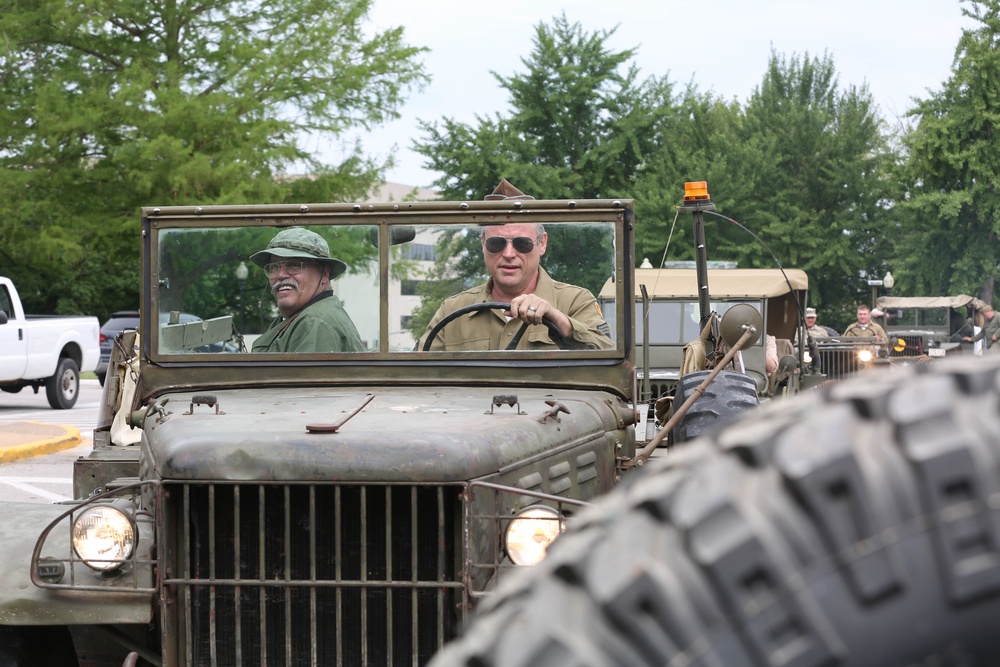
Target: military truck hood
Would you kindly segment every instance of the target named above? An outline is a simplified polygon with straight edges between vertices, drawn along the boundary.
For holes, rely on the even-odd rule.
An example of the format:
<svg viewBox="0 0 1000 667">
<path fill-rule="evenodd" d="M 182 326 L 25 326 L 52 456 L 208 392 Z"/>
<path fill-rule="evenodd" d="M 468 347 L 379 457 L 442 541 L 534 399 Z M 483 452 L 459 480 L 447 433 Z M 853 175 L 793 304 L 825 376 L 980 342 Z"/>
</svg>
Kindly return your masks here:
<svg viewBox="0 0 1000 667">
<path fill-rule="evenodd" d="M 186 480 L 365 481 L 459 481 L 490 475 L 538 454 L 590 441 L 620 427 L 626 409 L 611 395 L 599 392 L 510 389 L 506 388 L 416 389 L 412 388 L 355 390 L 340 388 L 241 389 L 214 392 L 210 397 L 181 393 L 171 394 L 164 408 L 165 416 L 153 412 L 146 419 L 143 441 L 146 455 L 158 478 Z M 493 396 L 506 397 L 495 406 Z M 205 404 L 205 398 L 214 398 L 215 405 Z"/>
</svg>

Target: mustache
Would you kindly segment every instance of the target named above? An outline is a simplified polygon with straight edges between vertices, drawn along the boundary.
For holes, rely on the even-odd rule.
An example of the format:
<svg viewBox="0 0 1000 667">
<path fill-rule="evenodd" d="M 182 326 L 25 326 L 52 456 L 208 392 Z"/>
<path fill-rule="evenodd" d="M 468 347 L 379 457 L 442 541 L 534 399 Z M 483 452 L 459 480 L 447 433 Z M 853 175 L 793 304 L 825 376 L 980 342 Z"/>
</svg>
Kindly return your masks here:
<svg viewBox="0 0 1000 667">
<path fill-rule="evenodd" d="M 284 286 L 289 286 L 296 290 L 297 292 L 302 293 L 303 290 L 300 288 L 296 281 L 287 278 L 282 280 L 270 287 L 272 295 L 276 295 L 278 289 Z"/>
</svg>

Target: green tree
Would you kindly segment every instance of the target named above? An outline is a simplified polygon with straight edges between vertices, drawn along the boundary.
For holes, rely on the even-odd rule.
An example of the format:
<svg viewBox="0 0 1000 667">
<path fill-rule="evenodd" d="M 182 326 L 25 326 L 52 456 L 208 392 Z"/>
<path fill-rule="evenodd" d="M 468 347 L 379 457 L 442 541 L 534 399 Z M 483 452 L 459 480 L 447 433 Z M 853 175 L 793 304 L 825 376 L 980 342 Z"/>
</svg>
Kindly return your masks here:
<svg viewBox="0 0 1000 667">
<path fill-rule="evenodd" d="M 890 247 L 885 243 L 891 226 L 887 200 L 891 186 L 885 170 L 891 157 L 883 132 L 883 123 L 866 85 L 840 87 L 832 57 L 785 57 L 772 53 L 765 76 L 748 101 L 736 132 L 737 140 L 730 150 L 726 187 L 735 186 L 738 194 L 721 210 L 755 233 L 769 249 L 735 225 L 718 222 L 709 251 L 723 259 L 733 260 L 746 267 L 775 267 L 775 258 L 782 266 L 802 268 L 810 275 L 811 303 L 825 308 L 831 320 L 847 317 L 867 292 L 867 278 L 884 275 Z"/>
<path fill-rule="evenodd" d="M 427 81 L 418 49 L 405 44 L 401 27 L 371 34 L 365 23 L 373 0 L 78 0 L 8 0 L 0 3 L 0 211 L 0 263 L 24 290 L 28 307 L 36 311 L 105 313 L 116 308 L 138 305 L 138 206 L 147 205 L 319 201 L 363 196 L 378 183 L 386 164 L 369 160 L 355 143 L 338 165 L 326 165 L 305 148 L 309 135 L 338 138 L 355 129 L 370 129 L 396 117 L 405 93 Z M 288 178 L 293 170 L 311 174 L 309 179 Z"/>
<path fill-rule="evenodd" d="M 445 175 L 434 182 L 445 199 L 478 199 L 492 191 L 502 176 L 538 198 L 591 198 L 625 196 L 631 189 L 633 180 L 649 158 L 660 148 L 658 131 L 665 117 L 673 112 L 672 87 L 665 78 L 640 81 L 638 68 L 630 63 L 636 50 L 610 51 L 605 44 L 617 29 L 585 33 L 579 23 L 570 23 L 564 15 L 536 27 L 531 55 L 521 60 L 527 71 L 507 77 L 492 71 L 499 85 L 510 92 L 510 114 L 478 117 L 476 127 L 448 119 L 420 123 L 427 139 L 413 143 L 416 151 L 428 158 L 427 166 Z"/>
<path fill-rule="evenodd" d="M 668 260 L 694 260 L 695 256 L 690 215 L 678 214 L 677 207 L 681 202 L 686 181 L 707 181 L 714 202 L 724 211 L 732 202 L 740 201 L 752 194 L 741 182 L 733 179 L 731 163 L 735 155 L 744 150 L 736 134 L 742 118 L 742 110 L 737 103 L 724 101 L 713 94 L 700 91 L 691 83 L 676 103 L 676 110 L 671 114 L 665 114 L 657 130 L 657 149 L 650 154 L 646 164 L 637 177 L 630 196 L 636 200 L 636 260 L 648 259 L 655 267 Z M 711 228 L 713 238 L 718 224 Z"/>
<path fill-rule="evenodd" d="M 673 113 L 672 88 L 665 79 L 639 80 L 638 68 L 629 64 L 636 50 L 612 51 L 605 45 L 616 29 L 585 33 L 579 24 L 569 22 L 564 15 L 536 27 L 531 55 L 521 60 L 527 70 L 508 77 L 492 72 L 499 85 L 510 91 L 510 113 L 477 117 L 477 125 L 468 125 L 449 118 L 420 124 L 426 138 L 413 144 L 416 151 L 428 158 L 427 166 L 445 175 L 434 182 L 445 199 L 479 199 L 492 191 L 502 176 L 536 198 L 591 198 L 628 196 L 640 171 L 661 146 L 665 117 Z M 607 241 L 596 231 L 585 238 L 575 237 L 572 244 L 558 238 L 558 231 L 549 228 L 550 242 L 544 263 L 558 280 L 584 285 L 596 292 L 609 275 L 607 266 L 581 267 L 572 255 L 600 255 L 596 250 Z M 478 242 L 465 248 L 468 257 L 478 258 L 478 267 L 471 262 L 457 266 L 459 280 L 471 281 L 483 272 Z M 412 331 L 420 333 L 446 293 L 426 297 L 424 307 L 412 320 Z M 446 273 L 431 277 L 436 286 L 446 286 Z"/>
<path fill-rule="evenodd" d="M 910 114 L 915 127 L 902 138 L 908 154 L 898 175 L 903 193 L 899 198 L 900 219 L 893 272 L 898 284 L 914 294 L 972 293 L 987 301 L 994 300 L 996 273 L 1000 264 L 1000 191 L 1000 135 L 1000 87 L 1000 1 L 996 0 L 970 1 L 962 13 L 979 24 L 964 30 L 956 49 L 952 72 L 941 90 L 918 102 Z"/>
</svg>

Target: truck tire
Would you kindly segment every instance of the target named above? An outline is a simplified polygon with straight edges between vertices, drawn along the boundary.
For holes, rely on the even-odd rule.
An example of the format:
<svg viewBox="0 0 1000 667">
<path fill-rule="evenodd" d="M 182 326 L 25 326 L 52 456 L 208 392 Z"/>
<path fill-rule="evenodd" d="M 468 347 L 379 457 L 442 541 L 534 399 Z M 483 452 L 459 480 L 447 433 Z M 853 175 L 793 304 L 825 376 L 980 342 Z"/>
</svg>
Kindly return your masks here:
<svg viewBox="0 0 1000 667">
<path fill-rule="evenodd" d="M 78 398 L 80 377 L 78 366 L 72 358 L 62 357 L 59 361 L 55 374 L 46 380 L 46 395 L 50 406 L 54 409 L 68 409 L 74 406 Z"/>
<path fill-rule="evenodd" d="M 912 370 L 842 382 L 766 407 L 643 468 L 637 476 L 577 516 L 538 566 L 511 575 L 478 609 L 471 625 L 430 663 L 432 667 L 651 665 L 880 667 L 996 664 L 1000 643 L 1000 469 L 1000 356 L 921 365 Z"/>
<path fill-rule="evenodd" d="M 70 634 L 66 627 L 24 627 L 0 626 L 0 667 L 31 667 L 46 666 L 75 667 L 78 663 Z"/>
<path fill-rule="evenodd" d="M 670 434 L 675 445 L 695 438 L 703 434 L 708 430 L 728 422 L 745 411 L 759 406 L 756 384 L 750 376 L 732 371 L 721 371 L 706 388 L 705 392 L 688 410 Z M 687 374 L 678 381 L 673 406 L 680 407 L 711 371 L 706 370 Z"/>
</svg>

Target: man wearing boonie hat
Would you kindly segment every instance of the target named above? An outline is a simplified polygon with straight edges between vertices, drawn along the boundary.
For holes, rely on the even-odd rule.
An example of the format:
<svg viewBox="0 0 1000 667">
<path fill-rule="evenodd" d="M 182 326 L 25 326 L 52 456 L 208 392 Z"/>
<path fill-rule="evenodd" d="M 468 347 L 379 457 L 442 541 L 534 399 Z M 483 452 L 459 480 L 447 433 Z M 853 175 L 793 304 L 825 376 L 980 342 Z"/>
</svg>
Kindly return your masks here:
<svg viewBox="0 0 1000 667">
<path fill-rule="evenodd" d="M 502 349 L 551 349 L 557 346 L 542 318 L 553 323 L 563 336 L 568 347 L 605 349 L 613 347 L 608 328 L 594 295 L 584 288 L 554 281 L 539 264 L 546 250 L 548 237 L 542 225 L 533 222 L 484 226 L 480 237 L 485 265 L 490 277 L 486 283 L 446 299 L 430 321 L 417 349 L 423 349 L 427 335 L 444 317 L 460 308 L 478 303 L 491 302 L 510 303 L 509 311 L 491 310 L 473 311 L 456 319 L 440 330 L 431 345 L 431 351 Z M 503 178 L 494 191 L 485 197 L 485 201 L 534 200 Z"/>
<path fill-rule="evenodd" d="M 251 352 L 359 352 L 364 350 L 359 334 L 340 301 L 331 289 L 331 281 L 341 275 L 347 268 L 343 262 L 331 257 L 328 242 L 315 232 L 301 228 L 289 228 L 279 232 L 264 250 L 252 254 L 249 259 L 265 270 L 280 314 L 265 333 L 255 340 Z"/>
</svg>

